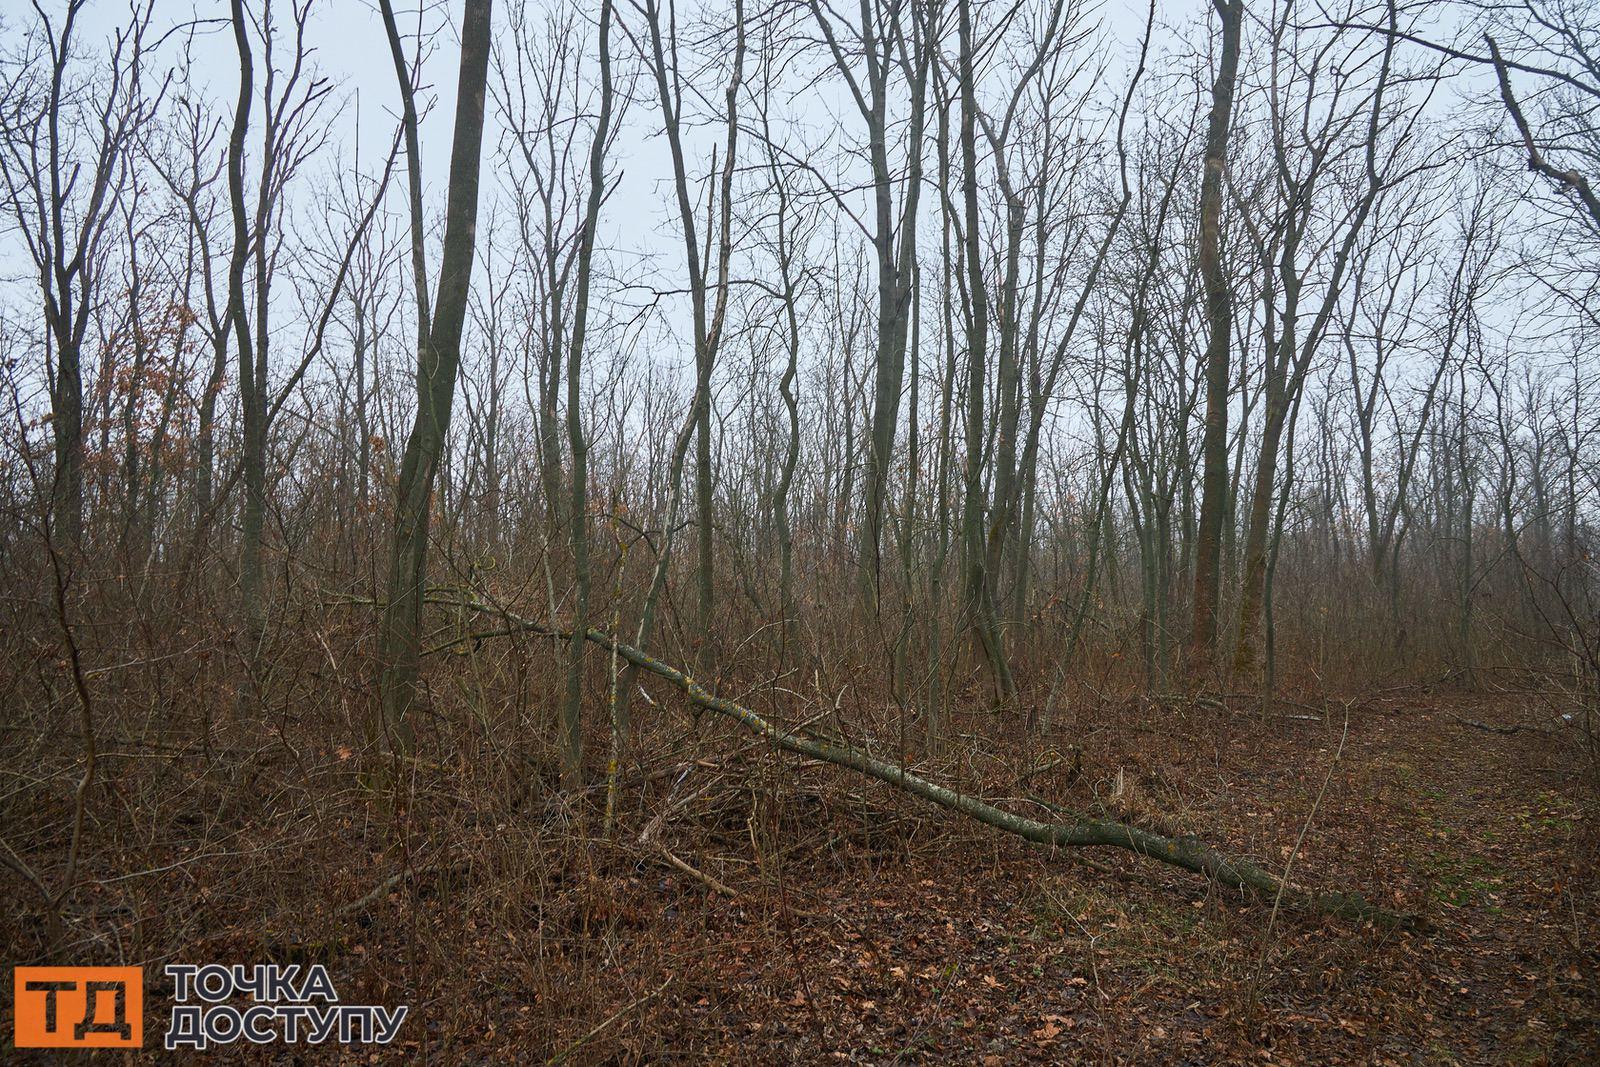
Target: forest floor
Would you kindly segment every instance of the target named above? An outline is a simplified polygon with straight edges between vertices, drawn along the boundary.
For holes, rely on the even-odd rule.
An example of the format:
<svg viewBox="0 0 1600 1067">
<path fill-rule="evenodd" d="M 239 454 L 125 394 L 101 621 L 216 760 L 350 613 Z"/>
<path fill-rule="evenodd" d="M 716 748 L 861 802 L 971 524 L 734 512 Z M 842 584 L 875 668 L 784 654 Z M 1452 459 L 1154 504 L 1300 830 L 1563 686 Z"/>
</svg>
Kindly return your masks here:
<svg viewBox="0 0 1600 1067">
<path fill-rule="evenodd" d="M 80 922 L 103 916 L 85 956 L 145 962 L 157 997 L 161 961 L 326 962 L 348 1003 L 410 1003 L 411 1014 L 391 1055 L 445 1062 L 534 1062 L 923 1063 L 1600 1063 L 1600 828 L 1593 762 L 1541 698 L 1409 691 L 1342 706 L 1281 705 L 1270 719 L 1238 706 L 1104 703 L 1056 725 L 1058 753 L 1023 734 L 999 743 L 993 714 L 952 723 L 953 744 L 943 760 L 918 759 L 939 780 L 982 781 L 987 799 L 1043 817 L 1048 803 L 1202 837 L 1225 851 L 1252 857 L 1309 889 L 1358 889 L 1385 906 L 1419 914 L 1430 928 L 1417 934 L 1295 913 L 1212 888 L 1201 878 L 1111 849 L 1048 853 L 847 773 L 771 751 L 709 719 L 677 735 L 687 756 L 632 782 L 617 843 L 575 831 L 565 804 L 515 798 L 496 814 L 471 797 L 474 760 L 436 767 L 408 818 L 408 878 L 396 886 L 393 838 L 350 782 L 347 748 L 264 756 L 237 783 L 260 804 L 209 813 L 204 828 L 182 813 L 212 786 L 194 777 L 178 802 L 144 844 L 95 853 L 97 870 L 146 872 L 91 881 L 77 897 Z M 169 870 L 157 844 L 192 835 Z M 238 1048 L 233 1054 L 271 1060 L 269 1050 Z"/>
<path fill-rule="evenodd" d="M 1538 701 L 1450 696 L 1368 703 L 1352 711 L 1343 754 L 1329 777 L 1345 716 L 1278 720 L 1134 707 L 1086 740 L 1080 778 L 1094 776 L 1111 812 L 1170 830 L 1189 829 L 1283 867 L 1326 781 L 1328 786 L 1292 870 L 1296 881 L 1322 888 L 1359 888 L 1388 906 L 1422 913 L 1432 930 L 1420 936 L 1289 914 L 1215 893 L 1196 877 L 1121 853 L 1049 854 L 868 785 L 832 799 L 825 839 L 761 841 L 748 809 L 702 816 L 695 866 L 738 890 L 731 900 L 673 869 L 604 876 L 582 890 L 592 937 L 614 937 L 617 949 L 601 980 L 607 1010 L 592 1009 L 563 1036 L 574 1042 L 617 1011 L 623 1014 L 574 1051 L 578 1061 L 685 1059 L 731 1062 L 1488 1063 L 1600 1063 L 1600 826 L 1569 735 L 1558 742 Z M 516 992 L 504 988 L 484 1010 L 498 1042 L 520 1043 Z M 549 1048 L 551 1035 L 527 1033 L 533 1047 Z M 766 851 L 764 878 L 749 860 Z"/>
</svg>

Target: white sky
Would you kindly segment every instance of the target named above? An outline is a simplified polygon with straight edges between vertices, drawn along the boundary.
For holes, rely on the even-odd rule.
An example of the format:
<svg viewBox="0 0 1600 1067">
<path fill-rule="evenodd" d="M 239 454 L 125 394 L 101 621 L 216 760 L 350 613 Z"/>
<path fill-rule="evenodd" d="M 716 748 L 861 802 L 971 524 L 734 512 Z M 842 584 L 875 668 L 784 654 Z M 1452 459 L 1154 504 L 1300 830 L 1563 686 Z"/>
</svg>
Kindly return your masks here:
<svg viewBox="0 0 1600 1067">
<path fill-rule="evenodd" d="M 336 120 L 342 169 L 350 166 L 357 113 L 360 117 L 360 149 L 364 169 L 376 168 L 389 146 L 399 108 L 394 71 L 377 3 L 366 0 L 312 0 L 308 34 L 314 66 L 336 84 L 345 104 Z M 624 187 L 607 209 L 607 228 L 637 240 L 666 225 L 670 247 L 676 249 L 676 208 L 669 200 L 670 162 L 658 130 L 660 117 L 652 86 L 642 82 L 617 146 L 615 161 L 624 173 Z M 441 209 L 450 151 L 457 73 L 459 3 L 424 0 L 422 9 L 410 3 L 399 8 L 401 31 L 414 39 L 419 22 L 429 49 L 422 66 L 423 91 L 418 104 L 426 107 L 420 138 L 429 208 Z M 189 19 L 201 23 L 194 38 L 192 80 L 208 89 L 219 111 L 230 112 L 237 90 L 237 60 L 225 0 L 156 0 L 156 22 L 164 29 Z M 1099 12 L 1113 53 L 1130 58 L 1143 27 L 1145 7 L 1133 0 L 1106 0 Z M 860 118 L 841 96 L 836 116 L 813 93 L 796 97 L 797 117 L 816 133 L 827 135 L 827 126 L 843 123 L 842 135 L 853 141 L 860 133 Z M 1178 50 L 1187 47 L 1175 36 L 1195 29 L 1191 15 L 1201 8 L 1196 0 L 1162 1 L 1157 34 Z M 92 0 L 80 28 L 83 40 L 103 39 L 127 17 L 127 7 L 117 0 Z M 484 138 L 484 217 L 496 201 L 496 152 L 505 130 L 491 100 Z M 613 32 L 613 50 L 622 69 L 631 46 L 624 34 Z M 708 159 L 690 134 L 691 169 L 703 174 Z M 503 39 L 510 3 L 496 0 L 497 41 Z M 619 0 L 618 13 L 637 29 L 642 20 L 625 0 Z M 275 0 L 277 22 L 287 26 L 288 0 Z M 598 1 L 579 5 L 590 20 L 598 16 Z M 752 36 L 746 74 L 755 63 L 756 39 Z M 753 20 L 761 5 L 753 0 L 746 13 Z M 177 56 L 177 47 L 167 46 L 167 59 Z M 681 19 L 693 9 L 685 3 Z M 720 141 L 720 128 L 709 134 Z"/>
<path fill-rule="evenodd" d="M 381 163 L 393 136 L 398 99 L 392 62 L 377 5 L 369 0 L 313 0 L 308 34 L 314 67 L 337 85 L 329 150 L 300 180 L 301 190 L 312 189 L 333 172 L 348 174 L 359 148 L 362 171 L 371 175 Z M 602 242 L 635 273 L 653 262 L 655 278 L 667 287 L 682 285 L 682 249 L 671 191 L 671 174 L 653 85 L 641 80 L 612 161 L 624 177 L 602 220 Z M 400 11 L 401 29 L 410 36 L 420 27 L 428 48 L 422 69 L 424 118 L 420 138 L 427 203 L 436 218 L 441 211 L 450 150 L 459 49 L 455 27 L 460 3 L 424 0 L 424 7 Z M 158 29 L 196 21 L 190 77 L 212 100 L 219 115 L 230 114 L 237 88 L 237 62 L 224 0 L 155 0 Z M 785 102 L 801 143 L 858 146 L 862 139 L 861 120 L 832 79 L 823 88 L 797 94 Z M 1100 22 L 1098 54 L 1107 61 L 1106 102 L 1122 89 L 1143 28 L 1146 7 L 1135 0 L 1107 0 L 1085 14 L 1085 23 Z M 1200 15 L 1210 7 L 1202 0 L 1162 1 L 1152 48 L 1153 74 L 1162 73 L 1162 58 L 1208 51 L 1212 45 Z M 480 249 L 490 215 L 497 212 L 508 226 L 513 220 L 505 186 L 499 181 L 499 148 L 506 132 L 491 99 L 484 141 L 484 182 L 480 208 Z M 80 28 L 80 40 L 87 49 L 127 18 L 126 0 L 92 0 Z M 691 173 L 700 177 L 707 171 L 712 144 L 722 137 L 715 124 L 687 134 Z M 678 342 L 654 356 L 675 365 L 687 360 L 687 330 L 680 327 L 681 309 L 665 312 Z M 619 75 L 634 67 L 626 34 L 613 32 Z M 496 0 L 496 43 L 505 41 L 510 0 Z M 12 283 L 6 304 L 24 307 L 37 296 Z M 391 191 L 391 209 L 403 213 L 403 170 L 398 170 Z M 641 21 L 628 0 L 618 0 L 621 16 L 637 29 Z M 181 44 L 173 39 L 156 66 L 178 62 Z M 0 32 L 10 35 L 31 12 L 10 13 Z M 280 26 L 289 18 L 288 0 L 274 0 Z M 598 0 L 579 6 L 590 20 L 598 13 Z M 747 69 L 754 66 L 759 40 L 753 35 Z M 925 195 L 924 220 L 934 216 L 937 206 Z M 0 255 L 0 263 L 18 262 L 14 250 Z M 746 14 L 754 21 L 761 7 L 753 0 Z M 746 140 L 747 159 L 755 159 L 755 148 Z M 720 102 L 713 77 L 712 106 Z M 436 230 L 429 251 L 438 256 Z M 360 145 L 354 145 L 359 114 Z"/>
</svg>

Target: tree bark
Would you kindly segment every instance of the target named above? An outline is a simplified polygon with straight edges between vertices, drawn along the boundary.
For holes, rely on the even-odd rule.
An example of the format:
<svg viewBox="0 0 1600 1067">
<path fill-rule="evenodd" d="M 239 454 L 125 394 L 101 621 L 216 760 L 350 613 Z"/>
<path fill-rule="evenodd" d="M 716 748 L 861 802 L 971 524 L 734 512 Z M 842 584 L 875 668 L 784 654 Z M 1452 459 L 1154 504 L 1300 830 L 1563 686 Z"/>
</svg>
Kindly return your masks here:
<svg viewBox="0 0 1600 1067">
<path fill-rule="evenodd" d="M 481 151 L 493 0 L 466 0 L 462 26 L 462 45 L 440 277 L 435 314 L 428 314 L 422 251 L 414 239 L 414 264 L 419 310 L 417 406 L 400 470 L 379 648 L 382 725 L 392 752 L 409 755 L 414 739 L 409 717 L 418 682 L 421 626 L 432 493 L 451 416 L 474 253 Z M 420 238 L 420 160 L 416 151 L 416 115 L 390 0 L 381 0 L 406 106 L 408 161 L 412 182 L 413 233 Z"/>
<path fill-rule="evenodd" d="M 613 108 L 613 91 L 610 60 L 611 0 L 603 0 L 600 13 L 598 55 L 601 78 L 600 110 L 589 155 L 589 189 L 578 254 L 575 304 L 567 372 L 567 431 L 572 459 L 570 535 L 574 569 L 575 596 L 572 615 L 575 634 L 570 643 L 566 679 L 566 700 L 563 715 L 563 774 L 569 789 L 580 784 L 582 765 L 582 662 L 586 642 L 576 635 L 586 628 L 590 586 L 588 506 L 587 501 L 587 442 L 581 418 L 581 385 L 583 350 L 587 332 L 593 255 L 600 210 L 606 191 L 605 158 Z"/>
<path fill-rule="evenodd" d="M 990 672 L 998 704 L 1008 704 L 1015 696 L 1015 688 L 1003 646 L 1003 636 L 998 625 L 985 538 L 982 465 L 986 428 L 984 409 L 988 323 L 987 302 L 980 251 L 976 138 L 977 121 L 974 79 L 971 6 L 970 0 L 959 0 L 960 47 L 959 71 L 961 120 L 960 133 L 963 172 L 964 246 L 969 308 L 967 318 L 967 450 L 964 476 L 963 535 L 966 580 L 965 607 L 975 644 Z"/>
<path fill-rule="evenodd" d="M 1227 435 L 1232 303 L 1221 257 L 1221 212 L 1228 137 L 1235 92 L 1241 39 L 1243 0 L 1212 0 L 1220 20 L 1221 44 L 1217 75 L 1213 86 L 1200 199 L 1199 263 L 1205 290 L 1209 334 L 1205 358 L 1205 408 L 1202 500 L 1196 537 L 1193 612 L 1189 669 L 1193 679 L 1200 681 L 1211 671 L 1217 640 L 1223 528 L 1227 510 L 1228 480 Z"/>
</svg>

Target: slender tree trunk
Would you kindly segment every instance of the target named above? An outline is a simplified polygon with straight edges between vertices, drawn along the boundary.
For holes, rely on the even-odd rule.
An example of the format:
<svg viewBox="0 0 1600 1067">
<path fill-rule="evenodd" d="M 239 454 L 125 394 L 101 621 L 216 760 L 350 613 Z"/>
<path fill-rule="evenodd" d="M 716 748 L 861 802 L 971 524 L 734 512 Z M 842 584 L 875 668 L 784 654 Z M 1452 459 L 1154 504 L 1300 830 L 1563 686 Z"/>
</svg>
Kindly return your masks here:
<svg viewBox="0 0 1600 1067">
<path fill-rule="evenodd" d="M 1015 697 L 1015 690 L 997 621 L 985 542 L 982 464 L 985 437 L 984 402 L 988 324 L 987 299 L 981 262 L 976 143 L 976 109 L 970 0 L 959 0 L 961 141 L 965 226 L 964 247 L 969 305 L 967 321 L 967 449 L 964 484 L 963 539 L 966 558 L 966 610 L 976 645 L 992 677 L 997 702 L 1007 704 Z"/>
<path fill-rule="evenodd" d="M 252 105 L 254 65 L 249 38 L 249 25 L 242 0 L 232 0 L 232 23 L 240 71 L 239 89 L 228 148 L 227 179 L 233 228 L 232 246 L 229 263 L 227 321 L 233 330 L 238 364 L 244 436 L 242 471 L 246 493 L 241 518 L 240 596 L 244 625 L 246 661 L 253 661 L 264 625 L 260 596 L 260 565 L 259 544 L 263 506 L 260 497 L 264 475 L 264 443 L 261 439 L 255 353 L 245 306 L 244 277 L 250 246 L 250 219 L 245 200 L 244 159 Z"/>
<path fill-rule="evenodd" d="M 392 750 L 404 756 L 412 750 L 413 733 L 409 718 L 419 677 L 421 628 L 432 493 L 451 416 L 474 253 L 485 94 L 490 47 L 492 0 L 466 0 L 462 25 L 462 47 L 439 286 L 435 314 L 426 311 L 426 280 L 421 268 L 420 163 L 416 150 L 416 112 L 390 0 L 381 0 L 406 109 L 408 164 L 411 172 L 415 278 L 419 294 L 419 330 L 425 340 L 418 353 L 417 406 L 400 471 L 379 649 L 383 726 Z"/>
<path fill-rule="evenodd" d="M 695 211 L 682 141 L 681 87 L 677 69 L 677 42 L 663 34 L 660 9 L 654 0 L 648 0 L 643 11 L 649 28 L 649 63 L 656 87 L 673 166 L 674 184 L 688 271 L 696 365 L 696 389 L 693 413 L 696 458 L 695 493 L 698 554 L 696 573 L 697 623 L 703 639 L 712 627 L 714 604 L 714 487 L 711 463 L 711 383 L 727 302 L 729 261 L 732 253 L 731 202 L 737 151 L 737 100 L 743 76 L 744 30 L 742 1 L 735 14 L 738 43 L 735 64 L 726 92 L 726 144 L 720 183 L 718 267 L 714 306 L 708 306 L 708 271 L 696 237 Z"/>
<path fill-rule="evenodd" d="M 1241 580 L 1240 626 L 1233 666 L 1234 672 L 1246 677 L 1256 668 L 1268 565 L 1270 521 L 1277 495 L 1276 477 L 1287 404 L 1282 383 L 1269 385 L 1262 435 L 1249 511 L 1246 520 L 1246 542 Z"/>
<path fill-rule="evenodd" d="M 1228 482 L 1227 433 L 1232 303 L 1221 257 L 1221 215 L 1227 147 L 1241 42 L 1243 0 L 1212 0 L 1221 24 L 1221 46 L 1208 126 L 1200 204 L 1199 262 L 1205 290 L 1209 333 L 1205 359 L 1205 408 L 1202 500 L 1196 540 L 1190 671 L 1193 678 L 1201 681 L 1211 669 L 1217 640 L 1223 527 L 1227 511 Z"/>
<path fill-rule="evenodd" d="M 871 239 L 877 263 L 877 297 L 878 315 L 871 408 L 865 454 L 863 517 L 857 536 L 860 588 L 869 611 L 876 613 L 881 575 L 881 545 L 904 378 L 912 286 L 914 282 L 918 208 L 921 190 L 925 103 L 939 3 L 875 5 L 865 0 L 860 5 L 860 26 L 853 28 L 866 66 L 865 88 L 854 74 L 821 0 L 810 0 L 811 12 L 839 70 L 845 74 L 867 129 L 868 155 L 872 183 L 873 227 Z M 889 75 L 897 66 L 905 76 L 909 101 L 905 174 L 895 173 L 890 165 Z M 897 219 L 893 200 L 895 188 L 904 190 Z M 902 20 L 910 14 L 909 30 Z"/>
<path fill-rule="evenodd" d="M 778 384 L 787 419 L 787 436 L 776 482 L 772 490 L 772 506 L 778 538 L 780 575 L 779 582 L 781 625 L 781 662 L 786 665 L 797 637 L 798 607 L 795 600 L 793 574 L 793 543 L 789 499 L 800 451 L 800 423 L 796 384 L 801 337 L 797 304 L 799 297 L 797 280 L 794 273 L 792 224 L 789 217 L 790 197 L 776 155 L 769 152 L 769 166 L 778 200 L 776 211 L 778 265 L 782 286 L 786 349 L 786 363 Z"/>
<path fill-rule="evenodd" d="M 56 343 L 56 371 L 52 402 L 52 428 L 54 444 L 55 477 L 52 494 L 53 538 L 64 549 L 74 552 L 81 542 L 83 506 L 83 402 L 80 346 L 74 338 L 64 337 L 58 332 Z"/>
<path fill-rule="evenodd" d="M 589 154 L 589 189 L 579 246 L 573 326 L 567 369 L 567 432 L 572 459 L 570 532 L 574 571 L 573 637 L 569 643 L 563 728 L 563 774 L 569 789 L 580 785 L 582 768 L 582 668 L 590 588 L 587 464 L 588 445 L 582 422 L 582 358 L 587 331 L 593 255 L 599 216 L 606 190 L 605 155 L 610 134 L 613 100 L 610 54 L 611 0 L 603 0 L 600 14 L 598 56 L 601 78 L 600 109 Z"/>
</svg>

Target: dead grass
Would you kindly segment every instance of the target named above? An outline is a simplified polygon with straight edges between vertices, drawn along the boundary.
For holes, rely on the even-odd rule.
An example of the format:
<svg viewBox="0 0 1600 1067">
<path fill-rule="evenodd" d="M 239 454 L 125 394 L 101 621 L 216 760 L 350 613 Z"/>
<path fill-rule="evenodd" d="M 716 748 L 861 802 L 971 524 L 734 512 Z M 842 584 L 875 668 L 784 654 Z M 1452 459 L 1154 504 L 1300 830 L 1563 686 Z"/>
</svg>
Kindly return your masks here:
<svg viewBox="0 0 1600 1067">
<path fill-rule="evenodd" d="M 160 998 L 163 961 L 325 962 L 348 999 L 413 1005 L 395 1058 L 542 1060 L 579 1042 L 573 1062 L 1238 1062 L 1578 1062 L 1600 1055 L 1600 887 L 1595 799 L 1581 749 L 1539 701 L 1512 694 L 1404 690 L 1355 700 L 1347 749 L 1296 861 L 1296 881 L 1318 888 L 1358 888 L 1434 922 L 1426 938 L 1282 915 L 1266 941 L 1268 909 L 1127 855 L 1044 854 L 927 808 L 892 790 L 769 749 L 657 692 L 658 708 L 636 701 L 637 733 L 624 766 L 617 834 L 600 836 L 601 779 L 575 797 L 557 792 L 552 660 L 539 643 L 506 637 L 436 657 L 418 761 L 398 808 L 371 792 L 379 754 L 359 743 L 371 702 L 364 621 L 309 603 L 288 606 L 274 640 L 268 707 L 257 717 L 234 710 L 238 662 L 223 639 L 180 626 L 139 637 L 140 663 L 97 675 L 104 763 L 91 803 L 83 879 L 64 914 L 65 941 L 51 952 L 38 896 L 12 875 L 0 935 L 10 961 L 144 962 Z M 1030 735 L 1023 714 L 957 710 L 937 758 L 920 752 L 921 720 L 897 703 L 845 684 L 858 667 L 842 658 L 777 681 L 752 651 L 720 683 L 758 708 L 914 761 L 937 779 L 1034 811 L 1108 812 L 1171 833 L 1196 833 L 1281 869 L 1328 771 L 1343 720 L 1307 693 L 1263 718 L 1251 700 L 1201 705 L 1121 696 L 1109 678 L 1074 694 L 1053 738 Z M 77 756 L 48 654 L 17 641 L 0 680 L 12 713 L 0 740 L 0 816 L 7 841 L 46 877 L 60 868 Z M 119 663 L 117 630 L 90 630 L 95 666 Z M 1507 735 L 1463 727 L 1459 718 L 1530 728 Z"/>
</svg>

